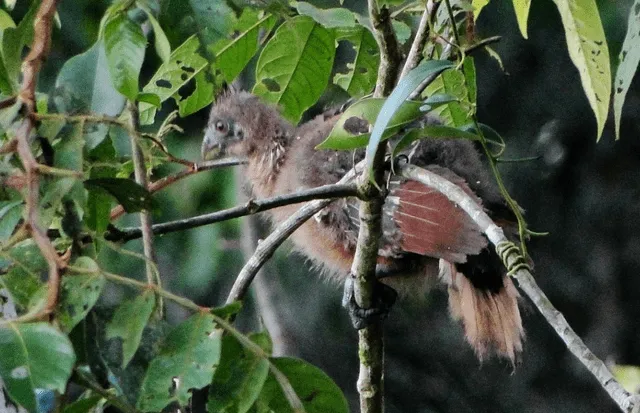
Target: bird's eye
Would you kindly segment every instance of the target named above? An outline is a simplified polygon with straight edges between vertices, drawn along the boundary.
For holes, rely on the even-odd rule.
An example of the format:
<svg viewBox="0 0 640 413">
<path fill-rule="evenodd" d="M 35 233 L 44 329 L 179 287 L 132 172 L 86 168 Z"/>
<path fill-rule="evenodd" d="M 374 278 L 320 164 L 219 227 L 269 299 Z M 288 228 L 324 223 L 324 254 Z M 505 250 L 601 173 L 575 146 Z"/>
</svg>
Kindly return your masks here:
<svg viewBox="0 0 640 413">
<path fill-rule="evenodd" d="M 215 124 L 215 128 L 218 132 L 222 132 L 222 133 L 226 132 L 227 127 L 225 123 L 222 121 L 217 121 Z"/>
</svg>

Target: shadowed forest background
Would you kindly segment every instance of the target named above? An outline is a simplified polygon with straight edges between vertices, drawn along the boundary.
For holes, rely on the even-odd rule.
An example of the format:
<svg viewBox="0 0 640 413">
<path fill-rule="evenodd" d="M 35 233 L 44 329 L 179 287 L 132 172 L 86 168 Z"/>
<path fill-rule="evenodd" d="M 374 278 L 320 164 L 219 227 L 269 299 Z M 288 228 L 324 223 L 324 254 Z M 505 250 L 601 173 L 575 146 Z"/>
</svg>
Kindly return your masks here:
<svg viewBox="0 0 640 413">
<path fill-rule="evenodd" d="M 494 48 L 502 58 L 504 71 L 484 52 L 476 53 L 479 119 L 499 131 L 507 142 L 506 158 L 539 156 L 538 160 L 500 165 L 511 194 L 526 211 L 528 224 L 533 231 L 549 231 L 549 236 L 531 239 L 530 248 L 539 284 L 585 342 L 601 358 L 619 364 L 640 365 L 640 140 L 640 92 L 637 78 L 628 93 L 624 107 L 620 140 L 615 143 L 611 118 L 600 141 L 596 143 L 596 123 L 580 85 L 578 72 L 570 61 L 558 12 L 551 0 L 535 0 L 531 6 L 528 41 L 520 36 L 511 4 L 494 0 L 484 9 L 477 23 L 480 37 L 499 35 L 503 38 Z M 400 301 L 386 323 L 386 393 L 387 412 L 615 412 L 617 408 L 584 367 L 574 359 L 543 319 L 523 300 L 527 339 L 522 360 L 514 373 L 508 364 L 494 359 L 479 363 L 464 340 L 461 328 L 448 317 L 445 292 L 436 290 L 422 301 Z M 356 336 L 340 303 L 342 289 L 322 282 L 300 256 L 292 254 L 287 243 L 265 269 L 266 281 L 259 292 L 268 298 L 283 330 L 282 342 L 287 354 L 301 357 L 327 372 L 348 395 L 353 411 L 357 401 L 355 385 L 357 374 Z M 168 289 L 204 305 L 221 305 L 243 262 L 239 219 L 157 238 L 158 261 Z M 232 170 L 201 173 L 158 193 L 154 222 L 162 222 L 225 208 L 237 203 Z M 76 0 L 59 3 L 61 22 L 76 26 L 75 32 L 54 30 L 52 52 L 41 73 L 39 89 L 51 90 L 62 63 L 92 45 L 108 1 Z M 615 69 L 632 1 L 602 0 L 598 4 Z M 186 159 L 197 160 L 208 108 L 180 122 L 186 133 L 172 135 L 167 141 L 170 151 Z M 115 256 L 110 269 L 118 274 L 144 273 L 142 261 Z M 258 324 L 249 300 L 238 324 L 247 329 Z M 186 315 L 178 306 L 168 305 L 169 320 L 182 320 Z M 320 100 L 323 106 L 342 103 L 344 96 L 337 93 Z M 151 56 L 143 67 L 142 84 L 153 74 L 146 66 L 158 67 Z M 362 2 L 346 0 L 343 6 L 358 9 Z M 164 20 L 172 13 L 160 13 L 160 21 L 166 29 L 172 26 Z M 110 286 L 114 303 L 124 292 Z M 141 251 L 140 242 L 132 241 L 128 246 Z M 178 38 L 179 27 L 174 34 L 167 30 L 168 39 Z M 27 5 L 19 0 L 16 14 Z M 168 1 L 163 7 L 172 7 L 179 1 Z M 166 103 L 163 110 L 173 110 Z"/>
</svg>

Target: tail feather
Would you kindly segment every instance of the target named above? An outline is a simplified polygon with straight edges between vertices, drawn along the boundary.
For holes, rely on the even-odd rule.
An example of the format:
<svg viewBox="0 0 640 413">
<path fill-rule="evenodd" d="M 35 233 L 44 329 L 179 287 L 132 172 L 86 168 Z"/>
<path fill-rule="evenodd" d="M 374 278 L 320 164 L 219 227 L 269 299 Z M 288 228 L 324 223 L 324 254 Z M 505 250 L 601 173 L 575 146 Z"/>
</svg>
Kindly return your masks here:
<svg viewBox="0 0 640 413">
<path fill-rule="evenodd" d="M 470 280 L 456 271 L 454 265 L 448 264 L 445 269 L 443 278 L 449 286 L 449 306 L 452 317 L 462 321 L 467 340 L 474 349 L 479 359 L 482 360 L 492 352 L 507 358 L 515 364 L 517 356 L 522 352 L 522 340 L 524 336 L 520 314 L 517 302 L 519 295 L 511 279 L 506 276 L 503 280 L 505 286 L 496 293 L 474 287 Z"/>
</svg>

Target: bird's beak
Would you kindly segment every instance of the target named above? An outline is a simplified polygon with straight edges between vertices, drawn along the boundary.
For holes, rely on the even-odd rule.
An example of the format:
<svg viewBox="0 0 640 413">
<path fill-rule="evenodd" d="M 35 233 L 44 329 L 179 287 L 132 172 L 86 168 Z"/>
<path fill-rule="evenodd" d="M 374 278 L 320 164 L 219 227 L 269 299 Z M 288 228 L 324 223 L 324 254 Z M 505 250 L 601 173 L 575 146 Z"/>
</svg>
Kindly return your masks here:
<svg viewBox="0 0 640 413">
<path fill-rule="evenodd" d="M 217 159 L 224 155 L 222 150 L 222 146 L 218 139 L 214 137 L 207 131 L 203 140 L 201 148 L 201 156 L 204 161 Z"/>
</svg>

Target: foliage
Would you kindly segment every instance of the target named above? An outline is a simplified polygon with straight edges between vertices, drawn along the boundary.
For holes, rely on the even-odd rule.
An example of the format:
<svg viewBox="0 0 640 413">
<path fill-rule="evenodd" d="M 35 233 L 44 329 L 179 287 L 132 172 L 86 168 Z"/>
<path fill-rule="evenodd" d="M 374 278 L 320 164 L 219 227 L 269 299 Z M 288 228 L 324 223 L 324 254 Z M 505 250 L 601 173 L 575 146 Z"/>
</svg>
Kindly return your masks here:
<svg viewBox="0 0 640 413">
<path fill-rule="evenodd" d="M 476 119 L 476 68 L 469 51 L 476 43 L 463 24 L 472 12 L 476 16 L 489 1 L 454 1 L 451 15 L 443 5 L 433 19 L 431 38 L 447 37 L 451 49 L 429 41 L 420 54 L 425 60 L 401 80 L 389 98 L 371 99 L 381 60 L 369 19 L 345 7 L 323 9 L 310 2 L 265 2 L 269 7 L 232 7 L 230 2 L 203 0 L 156 2 L 152 0 L 118 0 L 105 11 L 96 37 L 85 51 L 64 61 L 51 90 L 37 90 L 37 136 L 28 136 L 41 178 L 34 196 L 20 155 L 10 148 L 26 118 L 19 98 L 21 57 L 34 40 L 33 22 L 41 1 L 33 1 L 17 23 L 15 12 L 0 10 L 0 93 L 4 104 L 0 116 L 0 180 L 0 286 L 7 290 L 20 309 L 20 319 L 0 323 L 0 374 L 12 399 L 34 413 L 39 410 L 36 389 L 65 394 L 70 381 L 86 389 L 81 399 L 57 398 L 68 412 L 86 412 L 107 403 L 125 411 L 158 411 L 172 405 L 187 406 L 193 390 L 212 385 L 207 404 L 209 412 L 294 411 L 296 397 L 306 411 L 348 411 L 344 395 L 328 376 L 302 360 L 271 358 L 269 337 L 266 331 L 243 336 L 227 323 L 240 308 L 209 309 L 165 291 L 154 278 L 140 283 L 138 274 L 117 275 L 107 270 L 105 251 L 136 255 L 104 239 L 116 206 L 121 205 L 127 213 L 154 210 L 152 187 L 131 178 L 136 160 L 132 148 L 141 149 L 143 176 L 177 163 L 198 172 L 192 163 L 170 153 L 164 145 L 168 134 L 179 130 L 172 109 L 183 119 L 205 108 L 224 87 L 255 66 L 255 95 L 280 106 L 285 117 L 296 123 L 335 85 L 355 100 L 320 147 L 344 150 L 365 147 L 372 153 L 381 141 L 401 132 L 391 155 L 425 137 L 453 137 L 503 145 L 502 137 Z M 597 121 L 599 139 L 608 113 L 611 84 L 609 53 L 595 1 L 556 0 L 565 28 L 568 48 Z M 640 59 L 638 36 L 640 4 L 637 0 L 629 16 L 629 26 L 614 84 L 614 115 L 618 134 L 624 100 Z M 40 225 L 55 249 L 63 273 L 51 323 L 41 322 L 51 284 L 41 281 L 53 262 L 30 232 Z M 405 23 L 423 12 L 422 2 L 401 6 L 399 1 L 390 3 L 396 35 L 408 41 L 416 30 Z M 160 320 L 163 299 L 173 300 L 195 314 L 169 330 Z M 99 300 L 113 283 L 132 287 L 135 293 L 117 303 L 106 318 Z M 525 38 L 530 1 L 513 1 L 519 27 Z M 419 125 L 416 121 L 432 110 L 446 122 L 440 126 Z M 346 62 L 338 62 L 336 51 L 342 43 L 351 51 Z M 493 167 L 502 154 L 486 150 Z M 431 81 L 423 93 L 412 94 L 427 78 Z M 518 212 L 522 238 L 529 233 Z M 520 210 L 506 192 L 502 193 L 516 212 Z M 62 35 L 75 28 L 63 20 Z M 148 267 L 158 275 L 154 262 Z M 32 221 L 29 208 L 38 216 Z M 159 60 L 151 52 L 151 42 Z"/>
</svg>

